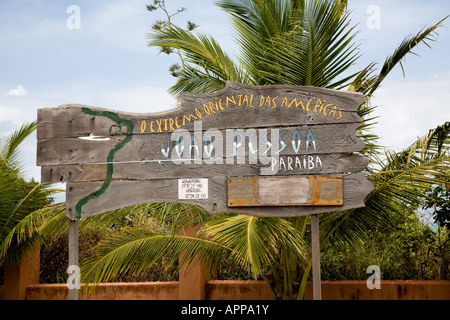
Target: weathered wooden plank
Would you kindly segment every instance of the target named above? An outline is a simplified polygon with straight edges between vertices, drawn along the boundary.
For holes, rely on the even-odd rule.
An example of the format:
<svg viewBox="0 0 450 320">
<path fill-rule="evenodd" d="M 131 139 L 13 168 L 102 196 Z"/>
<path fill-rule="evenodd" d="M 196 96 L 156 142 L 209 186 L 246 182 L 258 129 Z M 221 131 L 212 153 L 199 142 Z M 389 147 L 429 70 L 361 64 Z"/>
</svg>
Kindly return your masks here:
<svg viewBox="0 0 450 320">
<path fill-rule="evenodd" d="M 56 108 L 47 108 L 38 110 L 37 139 L 49 138 L 76 137 L 92 134 L 99 136 L 105 136 L 131 134 L 135 135 L 168 132 L 181 128 L 193 131 L 195 120 L 201 120 L 205 128 L 223 129 L 278 126 L 281 122 L 285 125 L 336 123 L 363 122 L 356 112 L 364 100 L 363 94 L 321 88 L 279 85 L 269 86 L 249 86 L 230 81 L 223 90 L 210 94 L 184 94 L 180 96 L 181 107 L 163 112 L 148 114 L 141 114 L 116 111 L 81 105 L 67 105 Z"/>
<path fill-rule="evenodd" d="M 297 156 L 309 154 L 340 153 L 359 152 L 364 148 L 364 141 L 355 136 L 355 130 L 360 126 L 359 122 L 358 123 L 336 124 L 272 128 L 264 129 L 202 131 L 201 127 L 190 133 L 186 132 L 182 135 L 155 134 L 151 135 L 137 135 L 127 140 L 125 136 L 112 136 L 105 140 L 90 140 L 74 138 L 56 139 L 39 139 L 37 149 L 37 165 L 52 165 L 102 163 L 106 162 L 113 152 L 112 162 L 156 160 L 203 159 L 233 159 L 234 157 L 263 158 L 278 156 Z"/>
<path fill-rule="evenodd" d="M 343 205 L 342 176 L 305 176 L 283 177 L 255 177 L 233 178 L 228 179 L 227 193 L 228 207 L 234 207 L 283 206 L 318 206 Z"/>
<path fill-rule="evenodd" d="M 362 175 L 347 175 L 362 170 L 369 164 L 366 158 L 351 153 L 363 150 L 364 142 L 355 136 L 355 130 L 363 122 L 356 112 L 365 99 L 362 94 L 318 88 L 280 85 L 274 86 L 249 86 L 230 81 L 224 89 L 212 94 L 183 94 L 180 98 L 180 107 L 160 113 L 139 114 L 78 105 L 69 105 L 38 110 L 38 149 L 37 164 L 42 166 L 42 182 L 67 182 L 67 216 L 76 219 L 138 203 L 160 201 L 189 203 L 202 206 L 214 213 L 229 211 L 226 178 L 231 177 L 270 176 L 279 175 L 285 183 L 276 182 L 274 187 L 271 178 L 262 179 L 258 192 L 258 207 L 240 207 L 238 212 L 266 216 L 291 216 L 324 212 L 323 206 L 330 211 L 363 206 L 362 199 L 373 187 Z M 304 180 L 296 175 L 343 174 L 342 185 L 329 186 L 331 182 L 316 183 L 317 177 L 312 177 L 309 205 L 305 205 L 300 193 L 287 192 L 296 181 Z M 343 185 L 343 198 L 338 196 Z M 84 139 L 89 136 L 98 136 L 94 139 Z M 277 185 L 278 193 L 271 192 Z"/>
<path fill-rule="evenodd" d="M 285 206 L 237 207 L 231 208 L 227 206 L 227 178 L 208 178 L 208 199 L 178 199 L 178 179 L 143 180 L 139 181 L 111 181 L 105 189 L 105 182 L 94 182 L 68 183 L 66 191 L 67 216 L 72 219 L 77 219 L 94 215 L 116 209 L 141 203 L 162 202 L 187 203 L 200 206 L 212 213 L 234 212 L 259 216 L 282 216 L 286 217 L 321 213 L 360 207 L 364 206 L 364 198 L 373 189 L 373 185 L 360 173 L 343 176 L 343 205 L 333 206 Z"/>
<path fill-rule="evenodd" d="M 109 180 L 138 180 L 172 178 L 199 178 L 241 176 L 270 175 L 274 174 L 281 175 L 316 174 L 337 174 L 355 172 L 360 172 L 368 166 L 368 158 L 355 154 L 319 154 L 312 156 L 283 156 L 272 159 L 269 164 L 247 164 L 204 164 L 199 165 L 194 163 L 188 164 L 178 164 L 168 161 L 117 163 L 111 165 L 112 174 Z M 107 180 L 108 164 L 90 164 L 86 165 L 69 165 L 41 166 L 41 182 L 45 183 L 62 182 L 76 182 L 103 181 Z"/>
</svg>

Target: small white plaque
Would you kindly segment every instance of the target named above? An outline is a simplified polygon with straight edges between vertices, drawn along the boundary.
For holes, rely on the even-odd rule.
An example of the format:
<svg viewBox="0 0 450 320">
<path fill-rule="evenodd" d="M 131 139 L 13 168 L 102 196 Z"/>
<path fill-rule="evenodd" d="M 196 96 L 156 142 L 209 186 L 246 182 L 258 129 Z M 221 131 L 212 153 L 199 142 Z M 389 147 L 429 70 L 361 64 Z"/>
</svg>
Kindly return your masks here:
<svg viewBox="0 0 450 320">
<path fill-rule="evenodd" d="M 183 199 L 193 199 L 204 200 L 208 199 L 208 179 L 200 179 L 195 178 L 191 179 L 178 179 L 178 199 L 182 200 Z"/>
</svg>

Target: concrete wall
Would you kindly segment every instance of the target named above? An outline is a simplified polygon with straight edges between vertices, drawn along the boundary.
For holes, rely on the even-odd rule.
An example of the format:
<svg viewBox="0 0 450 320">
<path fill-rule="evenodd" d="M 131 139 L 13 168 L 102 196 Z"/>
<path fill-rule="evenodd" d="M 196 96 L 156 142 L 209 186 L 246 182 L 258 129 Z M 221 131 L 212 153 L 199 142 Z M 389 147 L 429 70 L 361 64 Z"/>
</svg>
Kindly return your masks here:
<svg viewBox="0 0 450 320">
<path fill-rule="evenodd" d="M 212 280 L 207 282 L 206 287 L 206 296 L 207 300 L 273 300 L 273 296 L 269 287 L 265 281 L 245 281 L 223 280 Z"/>
<path fill-rule="evenodd" d="M 264 281 L 239 281 L 207 280 L 211 278 L 204 271 L 201 265 L 194 268 L 181 270 L 179 281 L 167 282 L 121 283 L 100 284 L 95 293 L 90 295 L 80 295 L 80 300 L 220 300 L 269 300 L 273 299 L 270 289 Z M 367 288 L 366 281 L 322 281 L 322 299 L 327 300 L 450 300 L 450 281 L 419 281 L 415 280 L 403 281 L 382 281 L 380 290 Z M 5 270 L 4 286 L 0 288 L 0 300 L 66 300 L 68 295 L 67 284 L 39 284 L 39 247 L 36 250 L 24 256 L 22 262 L 15 267 Z M 305 296 L 306 300 L 312 300 L 312 284 L 308 283 L 306 287 Z"/>
<path fill-rule="evenodd" d="M 26 292 L 28 284 L 39 283 L 40 263 L 40 245 L 32 251 L 23 256 L 20 264 L 14 267 L 5 268 L 4 273 L 4 283 L 2 295 L 4 300 L 22 300 L 26 299 Z"/>
<path fill-rule="evenodd" d="M 326 300 L 450 300 L 450 281 L 431 281 L 409 280 L 402 281 L 392 280 L 382 280 L 380 289 L 369 290 L 366 285 L 366 281 L 322 281 L 322 297 Z"/>
<path fill-rule="evenodd" d="M 381 281 L 381 289 L 369 290 L 366 285 L 366 281 L 322 281 L 322 300 L 450 300 L 450 281 L 421 281 L 411 280 L 409 281 Z M 95 293 L 89 296 L 81 295 L 79 300 L 179 300 L 179 288 L 178 281 L 168 282 L 123 283 L 101 284 Z M 213 280 L 206 283 L 206 300 L 269 300 L 273 299 L 270 289 L 264 281 L 243 281 Z M 67 284 L 34 284 L 27 286 L 27 300 L 67 300 Z M 305 296 L 306 300 L 312 300 L 312 284 L 308 283 L 306 289 Z"/>
<path fill-rule="evenodd" d="M 172 282 L 156 282 L 134 283 L 118 283 L 100 284 L 95 293 L 86 295 L 80 294 L 79 299 L 82 300 L 178 300 L 178 281 Z M 27 300 L 67 300 L 68 293 L 67 284 L 34 284 L 27 287 Z"/>
</svg>

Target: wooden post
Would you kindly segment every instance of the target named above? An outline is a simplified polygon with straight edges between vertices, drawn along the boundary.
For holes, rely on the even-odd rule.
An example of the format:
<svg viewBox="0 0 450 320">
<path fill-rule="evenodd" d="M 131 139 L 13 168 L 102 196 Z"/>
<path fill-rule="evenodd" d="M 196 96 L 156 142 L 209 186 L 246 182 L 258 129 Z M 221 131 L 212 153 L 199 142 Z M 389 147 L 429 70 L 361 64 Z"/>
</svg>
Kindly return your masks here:
<svg viewBox="0 0 450 320">
<path fill-rule="evenodd" d="M 364 207 L 364 199 L 373 189 L 373 185 L 362 172 L 370 161 L 362 155 L 353 154 L 364 149 L 364 140 L 356 136 L 356 130 L 364 122 L 357 112 L 365 100 L 364 94 L 320 88 L 282 85 L 253 86 L 227 81 L 226 87 L 216 93 L 202 94 L 186 93 L 180 96 L 180 107 L 164 113 L 138 114 L 80 105 L 68 105 L 38 110 L 37 137 L 37 165 L 42 167 L 41 182 L 67 182 L 66 205 L 68 219 L 76 220 L 133 205 L 152 202 L 184 203 L 199 206 L 213 214 L 234 213 L 271 217 L 288 217 L 311 215 L 314 297 L 320 300 L 320 264 L 319 213 Z M 208 276 L 199 271 L 194 282 L 185 281 L 188 277 L 180 279 L 180 299 L 202 299 L 206 296 L 204 288 Z M 70 266 L 78 267 L 78 221 L 70 221 Z M 69 300 L 78 298 L 78 289 L 69 291 Z M 266 139 L 270 132 L 273 147 L 269 147 Z M 186 150 L 179 153 L 178 145 Z M 182 180 L 195 179 L 195 183 Z M 175 137 L 178 142 L 174 149 Z"/>
<path fill-rule="evenodd" d="M 69 266 L 78 266 L 79 258 L 79 220 L 69 220 Z M 68 293 L 68 300 L 78 300 L 78 288 L 69 288 Z"/>
<path fill-rule="evenodd" d="M 319 236 L 320 238 L 319 231 L 319 214 L 311 215 L 311 226 L 312 248 L 312 261 L 313 283 L 313 300 L 322 300 L 321 293 L 321 287 L 320 264 L 320 241 Z"/>
</svg>

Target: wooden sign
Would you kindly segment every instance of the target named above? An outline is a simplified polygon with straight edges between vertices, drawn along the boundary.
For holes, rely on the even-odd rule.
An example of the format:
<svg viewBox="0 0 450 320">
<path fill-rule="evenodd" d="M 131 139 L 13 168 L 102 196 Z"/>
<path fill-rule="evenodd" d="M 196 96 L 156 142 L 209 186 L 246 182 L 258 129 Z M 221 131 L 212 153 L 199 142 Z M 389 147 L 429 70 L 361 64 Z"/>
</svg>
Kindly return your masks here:
<svg viewBox="0 0 450 320">
<path fill-rule="evenodd" d="M 295 216 L 321 213 L 364 206 L 364 198 L 374 188 L 361 172 L 368 164 L 368 159 L 355 153 L 364 149 L 364 142 L 355 136 L 355 131 L 363 122 L 356 112 L 365 99 L 361 94 L 310 87 L 276 85 L 272 86 L 250 86 L 228 81 L 226 88 L 213 94 L 181 94 L 180 107 L 165 112 L 144 114 L 130 113 L 79 105 L 69 105 L 38 110 L 38 124 L 37 128 L 38 148 L 37 165 L 41 166 L 41 182 L 67 182 L 66 204 L 68 217 L 75 220 L 131 205 L 150 202 L 181 202 L 201 206 L 212 213 L 233 212 L 263 216 Z"/>
<path fill-rule="evenodd" d="M 332 206 L 343 205 L 343 199 L 342 176 L 294 176 L 292 177 L 254 177 L 234 178 L 228 179 L 228 207 L 234 207 L 273 206 Z"/>
</svg>

